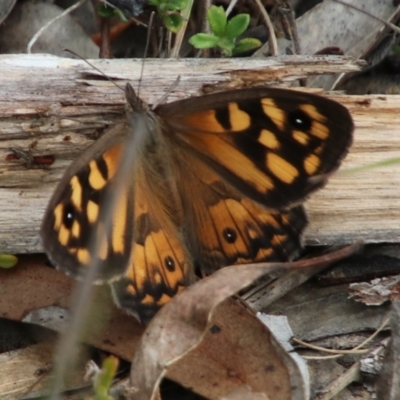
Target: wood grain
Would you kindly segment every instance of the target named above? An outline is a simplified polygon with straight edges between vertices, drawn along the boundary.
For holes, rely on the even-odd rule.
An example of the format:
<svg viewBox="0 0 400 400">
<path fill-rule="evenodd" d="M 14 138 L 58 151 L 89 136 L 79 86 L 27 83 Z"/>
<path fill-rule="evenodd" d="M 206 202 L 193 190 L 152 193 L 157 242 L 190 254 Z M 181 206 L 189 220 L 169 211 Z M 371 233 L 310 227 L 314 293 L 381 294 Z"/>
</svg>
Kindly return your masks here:
<svg viewBox="0 0 400 400">
<path fill-rule="evenodd" d="M 124 93 L 82 61 L 43 55 L 2 55 L 0 59 L 0 251 L 12 253 L 38 252 L 42 250 L 38 234 L 39 225 L 50 195 L 65 168 L 78 154 L 107 128 L 124 117 Z M 400 136 L 398 131 L 400 124 L 400 96 L 348 96 L 335 94 L 328 96 L 346 105 L 353 114 L 356 126 L 355 142 L 339 173 L 332 177 L 327 187 L 314 195 L 308 203 L 311 223 L 306 234 L 306 241 L 311 244 L 346 243 L 361 239 L 371 242 L 398 242 L 400 238 L 400 164 L 353 173 L 344 173 L 348 169 L 400 156 Z M 208 92 L 272 83 L 276 85 L 317 74 L 338 73 L 358 70 L 357 63 L 342 57 L 285 57 L 275 59 L 171 60 L 146 60 L 140 95 L 151 104 L 160 99 L 180 74 L 180 83 L 169 95 L 167 102 Z M 117 79 L 122 88 L 128 79 L 136 88 L 142 65 L 139 60 L 95 60 L 94 64 L 109 76 Z M 26 150 L 31 157 L 52 156 L 56 161 L 49 167 L 35 165 L 35 158 L 30 168 L 24 159 L 13 159 L 10 149 L 16 147 Z"/>
</svg>

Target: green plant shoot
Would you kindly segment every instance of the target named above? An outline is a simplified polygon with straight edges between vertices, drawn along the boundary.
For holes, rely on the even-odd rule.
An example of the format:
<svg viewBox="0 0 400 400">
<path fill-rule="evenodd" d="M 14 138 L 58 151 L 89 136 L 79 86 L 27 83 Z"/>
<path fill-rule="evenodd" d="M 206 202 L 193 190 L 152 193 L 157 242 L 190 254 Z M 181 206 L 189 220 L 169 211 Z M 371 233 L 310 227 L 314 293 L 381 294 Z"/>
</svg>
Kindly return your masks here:
<svg viewBox="0 0 400 400">
<path fill-rule="evenodd" d="M 114 400 L 109 394 L 109 390 L 111 386 L 113 380 L 118 368 L 119 362 L 117 358 L 113 356 L 108 356 L 103 362 L 100 374 L 96 378 L 94 385 L 95 396 L 95 400 Z"/>
<path fill-rule="evenodd" d="M 17 263 L 18 262 L 18 258 L 16 256 L 9 254 L 0 254 L 0 268 L 6 269 L 14 267 Z"/>
<path fill-rule="evenodd" d="M 174 33 L 177 33 L 180 29 L 183 23 L 182 17 L 179 12 L 187 6 L 187 0 L 149 0 L 149 3 L 157 8 L 157 11 L 165 26 L 169 30 Z"/>
<path fill-rule="evenodd" d="M 189 43 L 198 49 L 205 49 L 217 47 L 221 50 L 222 55 L 229 57 L 235 54 L 255 49 L 261 46 L 262 43 L 257 39 L 253 38 L 247 38 L 237 41 L 237 37 L 241 35 L 247 28 L 251 19 L 248 14 L 238 14 L 229 20 L 228 21 L 223 7 L 212 6 L 207 13 L 207 19 L 211 27 L 212 34 L 200 33 L 193 36 L 189 39 Z"/>
</svg>

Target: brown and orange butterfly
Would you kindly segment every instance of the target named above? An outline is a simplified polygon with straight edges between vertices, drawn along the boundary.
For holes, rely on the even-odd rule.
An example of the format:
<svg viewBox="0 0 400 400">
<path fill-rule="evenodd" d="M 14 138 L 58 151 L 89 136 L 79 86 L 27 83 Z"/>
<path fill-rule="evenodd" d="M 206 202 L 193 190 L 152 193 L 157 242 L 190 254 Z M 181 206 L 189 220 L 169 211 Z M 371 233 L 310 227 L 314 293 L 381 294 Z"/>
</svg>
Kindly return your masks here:
<svg viewBox="0 0 400 400">
<path fill-rule="evenodd" d="M 297 255 L 301 247 L 301 235 L 307 223 L 306 214 L 301 204 L 309 194 L 324 185 L 331 172 L 337 169 L 352 141 L 353 122 L 348 110 L 338 103 L 320 96 L 291 90 L 264 88 L 244 89 L 202 96 L 162 105 L 151 112 L 128 84 L 126 93 L 131 109 L 125 122 L 106 133 L 67 169 L 48 206 L 41 228 L 43 244 L 51 259 L 59 269 L 75 277 L 80 277 L 95 259 L 99 265 L 96 282 L 110 282 L 117 304 L 142 321 L 148 321 L 161 306 L 194 280 L 194 270 L 197 265 L 206 273 L 231 264 L 268 261 L 285 261 Z M 119 167 L 127 137 L 138 134 L 139 124 L 144 137 L 139 146 L 130 150 L 133 154 L 129 178 L 124 180 L 115 208 L 111 213 L 111 225 L 96 253 L 90 253 L 90 238 L 103 231 L 106 200 L 116 188 Z"/>
</svg>

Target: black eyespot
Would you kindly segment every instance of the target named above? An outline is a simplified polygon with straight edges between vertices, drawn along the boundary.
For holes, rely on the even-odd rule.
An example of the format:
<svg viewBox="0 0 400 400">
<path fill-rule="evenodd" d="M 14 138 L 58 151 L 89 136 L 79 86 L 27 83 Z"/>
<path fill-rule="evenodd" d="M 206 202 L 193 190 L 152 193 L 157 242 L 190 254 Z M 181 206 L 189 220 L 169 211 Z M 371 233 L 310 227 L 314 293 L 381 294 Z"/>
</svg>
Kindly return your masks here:
<svg viewBox="0 0 400 400">
<path fill-rule="evenodd" d="M 237 234 L 235 230 L 231 228 L 225 228 L 223 231 L 223 235 L 225 239 L 228 243 L 233 243 L 235 242 L 237 238 Z"/>
<path fill-rule="evenodd" d="M 221 327 L 218 327 L 220 326 L 214 324 L 214 325 L 211 326 L 210 329 L 209 328 L 211 334 L 216 334 L 220 332 L 221 332 Z"/>
<path fill-rule="evenodd" d="M 76 216 L 76 212 L 75 207 L 71 204 L 67 204 L 64 209 L 63 220 L 63 224 L 67 229 L 71 229 L 72 226 Z"/>
<path fill-rule="evenodd" d="M 172 257 L 168 256 L 164 259 L 164 263 L 168 271 L 173 272 L 175 271 L 175 263 Z"/>
<path fill-rule="evenodd" d="M 293 128 L 298 129 L 296 130 L 306 131 L 310 129 L 312 124 L 312 121 L 308 114 L 300 110 L 298 110 L 291 112 L 288 117 L 289 121 L 289 122 Z"/>
</svg>

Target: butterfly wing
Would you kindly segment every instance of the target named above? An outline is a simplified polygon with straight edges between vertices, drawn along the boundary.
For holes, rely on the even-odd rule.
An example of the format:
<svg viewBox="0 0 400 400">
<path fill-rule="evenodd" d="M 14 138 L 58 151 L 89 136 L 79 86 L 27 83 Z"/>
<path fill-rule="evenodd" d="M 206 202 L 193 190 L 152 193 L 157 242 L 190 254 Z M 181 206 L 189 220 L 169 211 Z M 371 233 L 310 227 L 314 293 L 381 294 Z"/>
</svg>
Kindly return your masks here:
<svg viewBox="0 0 400 400">
<path fill-rule="evenodd" d="M 166 122 L 170 140 L 175 141 L 188 148 L 234 187 L 246 196 L 272 209 L 280 210 L 304 200 L 311 192 L 324 185 L 329 174 L 336 170 L 352 142 L 353 122 L 348 110 L 340 104 L 329 99 L 311 94 L 280 89 L 261 88 L 234 91 L 205 96 L 174 103 L 160 107 L 159 114 Z"/>
<path fill-rule="evenodd" d="M 175 180 L 168 168 L 168 164 L 164 158 L 164 163 L 160 162 L 160 157 L 167 157 L 164 152 L 159 153 L 155 147 L 154 151 L 148 151 L 145 156 L 135 174 L 134 229 L 134 242 L 130 261 L 122 279 L 112 282 L 111 285 L 115 301 L 122 308 L 132 314 L 142 322 L 147 323 L 161 306 L 165 304 L 182 289 L 194 281 L 192 259 L 187 249 L 180 227 L 182 220 L 182 207 L 177 193 L 174 188 Z"/>
<path fill-rule="evenodd" d="M 121 189 L 121 195 L 111 217 L 113 224 L 109 232 L 105 232 L 104 217 L 104 207 L 116 185 L 116 175 L 122 153 L 123 144 L 126 134 L 125 125 L 119 125 L 104 135 L 83 153 L 66 171 L 49 203 L 42 222 L 41 233 L 42 243 L 52 262 L 57 268 L 74 277 L 81 277 L 92 263 L 97 261 L 99 266 L 96 281 L 104 281 L 122 275 L 129 260 L 133 239 L 133 225 L 126 222 L 133 220 L 132 193 L 132 186 L 128 185 Z M 97 255 L 90 254 L 92 246 L 98 246 L 99 250 Z"/>
<path fill-rule="evenodd" d="M 191 260 L 178 227 L 182 210 L 169 175 L 160 159 L 163 155 L 162 150 L 153 144 L 151 134 L 141 150 L 133 149 L 132 172 L 128 179 L 121 180 L 120 167 L 127 134 L 131 128 L 127 123 L 116 127 L 104 135 L 81 155 L 66 171 L 50 201 L 42 223 L 41 231 L 42 241 L 51 261 L 61 270 L 74 277 L 82 277 L 88 268 L 97 263 L 96 282 L 112 282 L 114 297 L 118 304 L 142 321 L 146 321 L 164 304 L 180 290 L 193 280 Z M 117 190 L 115 207 L 109 201 Z M 106 217 L 111 221 L 107 229 Z"/>
<path fill-rule="evenodd" d="M 245 196 L 233 187 L 201 160 L 194 157 L 180 157 L 178 151 L 174 159 L 178 164 L 177 173 L 179 178 L 183 207 L 185 211 L 185 218 L 182 225 L 184 234 L 193 257 L 204 272 L 208 274 L 224 266 L 238 264 L 268 261 L 286 261 L 296 256 L 301 248 L 301 235 L 307 223 L 307 219 L 303 206 L 299 205 L 286 210 L 276 211 L 269 209 Z"/>
<path fill-rule="evenodd" d="M 183 224 L 189 247 L 196 261 L 208 271 L 231 264 L 266 261 L 283 261 L 293 258 L 301 247 L 301 234 L 308 223 L 303 207 L 298 205 L 313 191 L 322 186 L 326 182 L 328 175 L 338 167 L 352 141 L 353 124 L 349 112 L 340 104 L 325 98 L 305 93 L 278 89 L 251 89 L 220 93 L 161 106 L 158 111 L 165 124 L 165 134 L 173 149 L 178 149 L 174 156 L 186 218 Z"/>
<path fill-rule="evenodd" d="M 230 264 L 271 260 L 285 260 L 294 256 L 300 247 L 300 236 L 306 224 L 306 217 L 302 206 L 297 206 L 308 194 L 325 183 L 328 174 L 336 169 L 351 143 L 352 121 L 348 111 L 340 105 L 322 97 L 291 91 L 268 89 L 253 89 L 235 91 L 172 103 L 158 108 L 159 121 L 153 116 L 156 132 L 135 155 L 137 159 L 128 182 L 118 182 L 118 169 L 127 132 L 131 129 L 127 124 L 118 127 L 101 138 L 67 170 L 48 206 L 41 229 L 43 244 L 51 259 L 61 270 L 79 278 L 94 260 L 99 266 L 97 281 L 112 281 L 113 292 L 118 304 L 142 320 L 148 320 L 158 308 L 193 280 L 193 259 L 208 271 Z M 106 201 L 115 190 L 119 190 L 116 207 L 111 210 L 111 229 L 105 229 Z M 92 248 L 92 240 L 99 245 Z"/>
</svg>

